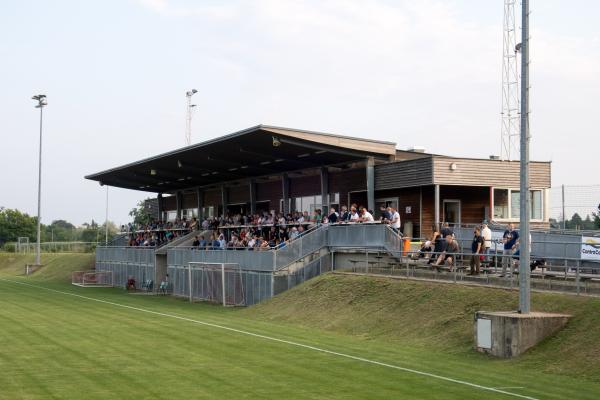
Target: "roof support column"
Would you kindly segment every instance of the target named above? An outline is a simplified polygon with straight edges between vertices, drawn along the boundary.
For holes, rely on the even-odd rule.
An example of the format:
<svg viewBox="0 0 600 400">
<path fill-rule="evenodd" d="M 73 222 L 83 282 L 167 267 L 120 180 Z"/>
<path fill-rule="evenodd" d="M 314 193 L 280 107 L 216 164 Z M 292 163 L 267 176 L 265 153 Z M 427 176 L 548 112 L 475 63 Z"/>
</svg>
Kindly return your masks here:
<svg viewBox="0 0 600 400">
<path fill-rule="evenodd" d="M 197 188 L 196 193 L 197 199 L 198 219 L 200 221 L 204 219 L 203 210 L 204 205 L 203 198 L 203 190 L 199 188 Z"/>
<path fill-rule="evenodd" d="M 434 192 L 434 214 L 435 230 L 439 232 L 440 228 L 440 185 L 436 183 L 435 187 Z"/>
<path fill-rule="evenodd" d="M 367 209 L 374 212 L 375 205 L 374 184 L 374 168 L 375 162 L 373 157 L 368 157 L 367 160 L 366 172 L 367 192 Z"/>
<path fill-rule="evenodd" d="M 289 207 L 289 181 L 288 174 L 283 172 L 282 177 L 282 192 L 283 204 L 283 208 L 281 211 L 286 215 L 290 212 Z"/>
<path fill-rule="evenodd" d="M 225 185 L 221 185 L 221 196 L 222 210 L 222 214 L 224 217 L 227 213 L 228 195 L 228 191 Z"/>
<path fill-rule="evenodd" d="M 324 216 L 329 214 L 329 184 L 328 167 L 321 167 L 320 171 L 321 189 L 321 193 L 322 215 Z"/>
<path fill-rule="evenodd" d="M 250 214 L 253 215 L 256 213 L 256 184 L 255 180 L 251 179 L 249 182 L 249 189 L 250 209 Z"/>
<path fill-rule="evenodd" d="M 494 211 L 494 187 L 492 186 L 490 186 L 489 191 L 489 199 L 490 203 L 489 206 L 489 210 L 488 215 L 485 216 L 485 219 L 489 222 L 493 219 Z"/>
<path fill-rule="evenodd" d="M 162 210 L 163 212 L 162 197 L 163 199 L 162 193 L 158 193 L 157 198 L 157 207 L 158 221 L 162 220 Z"/>
<path fill-rule="evenodd" d="M 176 208 L 177 214 L 176 218 L 179 219 L 183 218 L 182 217 L 182 205 L 183 195 L 181 191 L 177 191 L 176 194 Z"/>
</svg>

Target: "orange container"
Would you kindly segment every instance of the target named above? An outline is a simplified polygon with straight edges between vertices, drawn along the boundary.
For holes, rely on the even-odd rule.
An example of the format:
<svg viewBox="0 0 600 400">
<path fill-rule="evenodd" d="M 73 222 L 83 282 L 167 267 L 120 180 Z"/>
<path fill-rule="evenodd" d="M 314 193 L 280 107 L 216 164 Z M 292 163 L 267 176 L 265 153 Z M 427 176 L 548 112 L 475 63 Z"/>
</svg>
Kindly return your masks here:
<svg viewBox="0 0 600 400">
<path fill-rule="evenodd" d="M 411 245 L 410 238 L 403 238 L 403 256 L 407 256 L 408 253 L 409 255 Z"/>
</svg>

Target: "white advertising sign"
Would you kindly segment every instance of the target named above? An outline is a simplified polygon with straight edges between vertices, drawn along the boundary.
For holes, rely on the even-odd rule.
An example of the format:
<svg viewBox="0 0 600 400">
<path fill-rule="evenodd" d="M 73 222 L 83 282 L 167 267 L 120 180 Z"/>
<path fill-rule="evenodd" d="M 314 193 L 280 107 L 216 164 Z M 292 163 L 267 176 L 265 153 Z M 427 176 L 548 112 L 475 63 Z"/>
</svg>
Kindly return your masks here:
<svg viewBox="0 0 600 400">
<path fill-rule="evenodd" d="M 582 239 L 581 255 L 581 259 L 587 260 L 591 260 L 600 261 L 600 237 L 587 237 L 583 236 Z"/>
</svg>

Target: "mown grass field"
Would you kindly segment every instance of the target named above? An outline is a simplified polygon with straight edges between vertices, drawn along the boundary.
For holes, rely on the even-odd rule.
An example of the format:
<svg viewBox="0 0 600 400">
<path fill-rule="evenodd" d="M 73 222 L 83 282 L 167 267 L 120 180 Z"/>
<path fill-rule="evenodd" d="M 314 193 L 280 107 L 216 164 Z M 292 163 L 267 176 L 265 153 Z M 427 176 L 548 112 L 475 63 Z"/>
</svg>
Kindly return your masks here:
<svg viewBox="0 0 600 400">
<path fill-rule="evenodd" d="M 351 399 L 509 399 L 518 397 L 486 390 L 491 388 L 539 399 L 599 399 L 600 382 L 594 374 L 598 367 L 597 347 L 594 340 L 587 361 L 576 363 L 565 353 L 582 351 L 592 336 L 597 338 L 597 315 L 592 320 L 579 312 L 568 329 L 518 361 L 495 360 L 469 350 L 470 311 L 465 304 L 475 307 L 507 297 L 500 306 L 509 306 L 514 299 L 505 291 L 486 291 L 487 297 L 460 287 L 455 293 L 450 286 L 333 275 L 321 277 L 264 304 L 246 309 L 230 309 L 204 304 L 191 304 L 175 298 L 127 294 L 122 290 L 73 287 L 67 282 L 70 271 L 89 266 L 89 259 L 78 254 L 60 257 L 30 278 L 16 276 L 18 260 L 9 261 L 0 254 L 0 399 Z M 542 298 L 539 306 L 569 310 L 598 311 L 599 300 L 569 298 L 565 301 Z M 275 338 L 471 383 L 478 387 L 409 372 L 270 339 Z M 567 367 L 560 367 L 560 360 L 567 362 Z"/>
</svg>

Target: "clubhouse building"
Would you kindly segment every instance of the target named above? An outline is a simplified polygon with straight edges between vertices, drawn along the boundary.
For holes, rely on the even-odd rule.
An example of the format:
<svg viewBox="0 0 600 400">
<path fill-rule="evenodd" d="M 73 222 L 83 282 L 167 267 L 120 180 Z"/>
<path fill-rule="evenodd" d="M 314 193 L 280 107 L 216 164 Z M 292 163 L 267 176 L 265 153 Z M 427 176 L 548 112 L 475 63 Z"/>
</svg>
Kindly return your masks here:
<svg viewBox="0 0 600 400">
<path fill-rule="evenodd" d="M 487 158 L 476 159 L 430 154 L 421 149 L 399 150 L 396 143 L 265 125 L 258 126 L 86 176 L 100 184 L 158 194 L 146 206 L 155 219 L 164 221 L 196 217 L 200 219 L 227 214 L 252 214 L 264 211 L 285 213 L 322 209 L 325 216 L 328 208 L 354 204 L 363 205 L 377 214 L 381 205 L 391 205 L 399 211 L 404 234 L 416 238 L 431 235 L 434 226 L 447 222 L 453 225 L 480 224 L 484 219 L 500 223 L 519 222 L 519 162 Z M 541 228 L 548 227 L 551 162 L 531 162 L 530 171 L 532 226 Z"/>
</svg>

